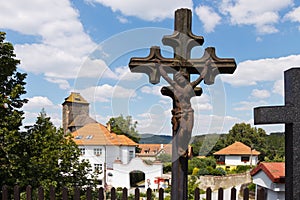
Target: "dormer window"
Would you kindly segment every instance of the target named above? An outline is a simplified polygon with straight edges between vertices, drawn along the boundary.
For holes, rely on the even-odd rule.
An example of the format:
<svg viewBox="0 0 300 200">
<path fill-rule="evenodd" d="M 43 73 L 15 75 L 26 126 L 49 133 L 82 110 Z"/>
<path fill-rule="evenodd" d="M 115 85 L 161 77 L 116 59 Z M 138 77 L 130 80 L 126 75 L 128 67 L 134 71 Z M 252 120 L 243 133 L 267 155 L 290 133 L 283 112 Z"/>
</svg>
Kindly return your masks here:
<svg viewBox="0 0 300 200">
<path fill-rule="evenodd" d="M 82 139 L 83 136 L 82 135 L 78 135 L 74 138 L 77 139 Z"/>
<path fill-rule="evenodd" d="M 93 137 L 93 135 L 90 135 L 86 136 L 86 139 L 92 139 Z"/>
</svg>

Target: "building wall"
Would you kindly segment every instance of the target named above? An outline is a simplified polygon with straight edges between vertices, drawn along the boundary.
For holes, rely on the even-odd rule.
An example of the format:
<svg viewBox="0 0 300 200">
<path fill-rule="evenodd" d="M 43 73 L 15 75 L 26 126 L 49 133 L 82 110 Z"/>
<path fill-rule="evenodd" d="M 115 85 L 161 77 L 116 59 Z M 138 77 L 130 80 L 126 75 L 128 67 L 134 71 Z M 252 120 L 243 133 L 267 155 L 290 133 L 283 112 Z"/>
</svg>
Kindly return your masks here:
<svg viewBox="0 0 300 200">
<path fill-rule="evenodd" d="M 141 171 L 146 174 L 145 175 L 145 186 L 146 188 L 150 187 L 152 189 L 157 189 L 158 185 L 154 183 L 154 181 L 157 177 L 161 177 L 163 173 L 163 166 L 160 162 L 159 164 L 148 165 L 143 162 L 143 160 L 138 157 L 131 159 L 131 161 L 127 164 L 115 163 L 113 164 L 113 168 L 114 170 L 110 172 L 113 174 L 111 183 L 113 187 L 123 187 L 130 188 L 130 172 L 135 171 Z M 149 179 L 149 184 L 147 184 Z"/>
<path fill-rule="evenodd" d="M 65 102 L 64 101 L 63 106 L 62 114 L 63 128 L 66 133 L 69 124 L 77 117 L 75 116 L 86 114 L 84 115 L 89 115 L 89 104 L 87 103 L 77 103 L 69 102 Z"/>
<path fill-rule="evenodd" d="M 135 147 L 127 146 L 105 146 L 101 145 L 97 146 L 80 145 L 79 148 L 84 148 L 85 154 L 80 156 L 80 159 L 88 159 L 92 167 L 93 173 L 95 170 L 95 164 L 100 164 L 102 167 L 102 171 L 103 172 L 98 175 L 98 179 L 103 179 L 104 177 L 104 167 L 109 168 L 109 169 L 113 168 L 113 164 L 116 159 L 121 160 L 123 164 L 128 164 L 130 160 L 129 161 L 130 155 L 129 151 L 133 151 L 133 155 L 135 158 Z M 94 149 L 98 149 L 96 148 L 101 149 L 102 153 L 97 155 L 94 153 Z"/>
<path fill-rule="evenodd" d="M 242 156 L 238 155 L 226 155 L 225 158 L 225 165 L 250 165 L 250 163 L 251 157 L 250 160 L 247 162 L 242 162 L 241 160 Z M 258 161 L 258 156 L 252 156 L 252 165 L 256 165 Z"/>
<path fill-rule="evenodd" d="M 284 200 L 285 198 L 285 184 L 281 183 L 273 183 L 269 177 L 262 171 L 260 171 L 252 177 L 253 179 L 253 183 L 257 185 L 259 187 L 264 187 L 267 191 L 267 200 Z"/>
</svg>

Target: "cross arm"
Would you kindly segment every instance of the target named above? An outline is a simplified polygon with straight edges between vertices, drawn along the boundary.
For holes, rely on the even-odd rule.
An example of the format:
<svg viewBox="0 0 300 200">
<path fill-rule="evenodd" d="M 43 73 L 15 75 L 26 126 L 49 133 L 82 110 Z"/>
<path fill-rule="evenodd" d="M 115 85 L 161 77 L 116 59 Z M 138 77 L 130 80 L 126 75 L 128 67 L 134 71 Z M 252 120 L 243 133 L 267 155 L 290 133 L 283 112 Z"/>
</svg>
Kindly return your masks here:
<svg viewBox="0 0 300 200">
<path fill-rule="evenodd" d="M 130 59 L 129 66 L 131 72 L 139 73 L 143 73 L 147 74 L 149 78 L 149 82 L 153 84 L 156 84 L 160 82 L 160 75 L 159 68 L 158 70 L 159 65 L 168 66 L 164 69 L 166 69 L 167 73 L 172 73 L 175 71 L 169 71 L 173 68 L 174 69 L 179 66 L 179 62 L 173 59 L 168 58 L 164 58 L 161 54 L 161 52 L 160 47 L 156 46 L 154 46 L 150 48 L 150 52 L 148 56 L 146 57 L 138 58 L 140 57 L 133 57 Z"/>
<path fill-rule="evenodd" d="M 255 125 L 264 124 L 269 124 L 288 123 L 293 123 L 295 120 L 295 110 L 293 107 L 285 106 L 267 106 L 265 107 L 258 107 L 254 108 L 254 123 Z"/>
<path fill-rule="evenodd" d="M 236 63 L 234 58 L 220 58 L 216 56 L 215 49 L 214 47 L 208 47 L 207 49 L 206 47 L 204 54 L 201 58 L 197 59 L 192 59 L 188 60 L 192 65 L 192 67 L 187 67 L 187 71 L 191 74 L 200 74 L 205 64 L 208 59 L 211 59 L 211 66 L 209 69 L 207 76 L 205 76 L 204 82 L 209 85 L 214 83 L 215 77 L 219 74 L 233 74 L 236 69 Z"/>
</svg>

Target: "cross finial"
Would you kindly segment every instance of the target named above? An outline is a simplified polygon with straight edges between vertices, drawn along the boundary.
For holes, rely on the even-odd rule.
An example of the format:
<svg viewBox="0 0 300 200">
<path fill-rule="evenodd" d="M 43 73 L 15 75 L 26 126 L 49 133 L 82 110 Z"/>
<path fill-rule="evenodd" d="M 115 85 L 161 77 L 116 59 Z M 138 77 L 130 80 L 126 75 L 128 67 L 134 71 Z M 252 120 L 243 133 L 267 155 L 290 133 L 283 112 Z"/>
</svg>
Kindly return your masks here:
<svg viewBox="0 0 300 200">
<path fill-rule="evenodd" d="M 191 10 L 187 9 L 178 9 L 175 13 L 175 17 L 174 32 L 172 35 L 166 36 L 163 37 L 162 41 L 164 45 L 171 46 L 174 50 L 174 58 L 179 59 L 190 59 L 190 57 L 191 49 L 196 46 L 201 46 L 204 42 L 204 38 L 201 36 L 197 36 L 193 34 L 191 30 L 192 22 L 192 14 Z"/>
</svg>

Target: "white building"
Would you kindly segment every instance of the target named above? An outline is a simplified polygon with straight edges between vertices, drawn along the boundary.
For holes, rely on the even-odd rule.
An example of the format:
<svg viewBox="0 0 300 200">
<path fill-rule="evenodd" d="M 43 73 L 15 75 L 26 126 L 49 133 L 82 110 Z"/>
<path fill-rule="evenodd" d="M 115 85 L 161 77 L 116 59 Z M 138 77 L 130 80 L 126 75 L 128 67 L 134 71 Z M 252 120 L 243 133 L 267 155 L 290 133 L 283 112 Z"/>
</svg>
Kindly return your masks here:
<svg viewBox="0 0 300 200">
<path fill-rule="evenodd" d="M 139 145 L 124 135 L 118 135 L 110 131 L 110 127 L 107 127 L 97 122 L 89 116 L 89 103 L 78 93 L 71 93 L 69 97 L 66 98 L 63 104 L 63 125 L 65 133 L 71 132 L 73 139 L 78 146 L 81 152 L 80 159 L 88 160 L 92 167 L 92 173 L 95 172 L 99 181 L 99 185 L 103 186 L 106 184 L 114 187 L 123 186 L 128 188 L 132 187 L 130 182 L 132 173 L 138 170 L 144 173 L 144 179 L 140 182 L 152 181 L 157 177 L 161 177 L 163 171 L 161 162 L 160 164 L 147 166 L 136 159 L 136 147 Z M 135 162 L 130 162 L 133 158 Z"/>
<path fill-rule="evenodd" d="M 253 183 L 256 184 L 256 194 L 258 194 L 258 190 L 261 188 L 264 188 L 266 192 L 265 193 L 265 199 L 268 200 L 284 200 L 285 198 L 285 163 L 281 162 L 277 162 L 267 163 L 263 162 L 265 163 L 260 163 L 256 168 L 251 171 L 251 175 L 253 179 Z M 256 197 L 257 200 L 257 195 Z"/>
<path fill-rule="evenodd" d="M 214 153 L 214 156 L 218 157 L 217 158 L 217 164 L 227 169 L 231 169 L 239 165 L 256 165 L 258 162 L 258 155 L 261 153 L 240 142 L 236 142 L 224 148 Z"/>
</svg>

